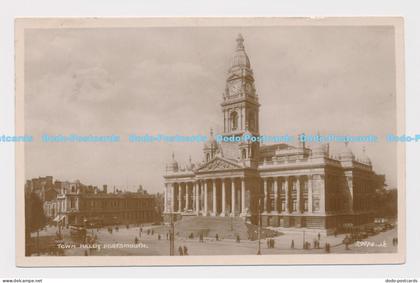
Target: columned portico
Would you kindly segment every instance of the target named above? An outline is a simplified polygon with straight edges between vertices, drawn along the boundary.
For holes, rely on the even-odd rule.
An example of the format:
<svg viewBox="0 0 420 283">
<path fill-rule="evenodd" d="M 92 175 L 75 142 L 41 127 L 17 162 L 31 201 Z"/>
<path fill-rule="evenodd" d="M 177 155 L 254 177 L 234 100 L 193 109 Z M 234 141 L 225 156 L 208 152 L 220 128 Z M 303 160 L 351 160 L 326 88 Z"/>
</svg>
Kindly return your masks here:
<svg viewBox="0 0 420 283">
<path fill-rule="evenodd" d="M 186 213 L 190 214 L 208 216 L 246 216 L 250 208 L 247 207 L 245 178 L 240 177 L 234 178 L 212 178 L 179 182 L 169 183 L 165 185 L 164 203 L 165 205 L 164 209 L 165 213 L 170 213 L 171 211 L 182 214 Z"/>
</svg>

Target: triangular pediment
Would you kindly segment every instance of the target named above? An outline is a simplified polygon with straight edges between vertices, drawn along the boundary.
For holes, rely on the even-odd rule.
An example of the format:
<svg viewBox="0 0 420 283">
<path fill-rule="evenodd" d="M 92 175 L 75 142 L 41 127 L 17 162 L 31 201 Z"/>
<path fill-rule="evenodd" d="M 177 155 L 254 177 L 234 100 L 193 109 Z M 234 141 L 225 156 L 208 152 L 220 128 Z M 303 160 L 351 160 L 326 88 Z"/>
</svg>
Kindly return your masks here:
<svg viewBox="0 0 420 283">
<path fill-rule="evenodd" d="M 204 164 L 200 167 L 199 167 L 197 171 L 199 172 L 208 171 L 219 171 L 233 169 L 238 169 L 242 168 L 242 166 L 234 162 L 220 157 L 215 157 L 215 158 Z"/>
</svg>

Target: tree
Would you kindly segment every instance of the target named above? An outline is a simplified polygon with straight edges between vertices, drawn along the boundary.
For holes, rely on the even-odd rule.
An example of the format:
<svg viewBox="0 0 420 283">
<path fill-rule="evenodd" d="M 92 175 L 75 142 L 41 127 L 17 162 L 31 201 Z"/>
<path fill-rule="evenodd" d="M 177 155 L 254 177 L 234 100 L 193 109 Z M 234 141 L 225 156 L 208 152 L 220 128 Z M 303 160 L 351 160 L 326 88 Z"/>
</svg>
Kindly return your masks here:
<svg viewBox="0 0 420 283">
<path fill-rule="evenodd" d="M 43 205 L 42 201 L 39 197 L 35 192 L 31 192 L 25 195 L 25 230 L 27 245 L 30 240 L 30 234 L 35 231 L 37 232 L 37 251 L 39 254 L 39 230 L 45 226 L 46 222 L 46 218 L 44 214 Z M 28 256 L 28 248 L 26 248 L 26 253 Z"/>
</svg>

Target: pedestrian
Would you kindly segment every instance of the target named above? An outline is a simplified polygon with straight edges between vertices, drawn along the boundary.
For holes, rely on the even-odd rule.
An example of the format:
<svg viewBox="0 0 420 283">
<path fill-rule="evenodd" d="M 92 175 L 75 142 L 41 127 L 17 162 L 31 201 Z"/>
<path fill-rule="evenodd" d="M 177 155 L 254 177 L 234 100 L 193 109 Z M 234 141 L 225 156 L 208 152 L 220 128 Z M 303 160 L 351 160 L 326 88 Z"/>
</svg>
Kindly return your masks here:
<svg viewBox="0 0 420 283">
<path fill-rule="evenodd" d="M 270 240 L 268 237 L 266 240 L 267 248 L 270 248 Z"/>
<path fill-rule="evenodd" d="M 219 241 L 219 236 L 216 232 L 216 236 L 215 234 L 216 241 Z"/>
<path fill-rule="evenodd" d="M 330 244 L 328 243 L 325 244 L 325 249 L 326 253 L 330 253 Z"/>
<path fill-rule="evenodd" d="M 179 255 L 182 256 L 183 256 L 183 248 L 180 246 L 179 245 L 178 252 L 179 250 Z"/>
<path fill-rule="evenodd" d="M 183 255 L 188 255 L 188 250 L 186 246 L 184 246 L 183 249 Z"/>
<path fill-rule="evenodd" d="M 136 237 L 135 236 L 134 243 L 137 244 L 138 244 L 139 239 Z"/>
<path fill-rule="evenodd" d="M 318 241 L 319 241 L 321 236 L 319 232 L 318 235 Z"/>
<path fill-rule="evenodd" d="M 274 248 L 275 246 L 275 240 L 273 239 L 271 239 L 271 248 Z"/>
<path fill-rule="evenodd" d="M 345 238 L 344 238 L 343 242 L 345 245 L 345 249 L 348 250 L 349 250 L 349 244 L 350 240 L 347 234 Z"/>
<path fill-rule="evenodd" d="M 294 249 L 295 243 L 294 245 L 294 240 L 292 240 L 291 243 L 291 249 Z"/>
<path fill-rule="evenodd" d="M 158 240 L 161 240 L 161 236 L 162 235 L 158 234 Z"/>
<path fill-rule="evenodd" d="M 236 242 L 239 243 L 240 243 L 240 237 L 238 234 L 236 237 Z"/>
</svg>

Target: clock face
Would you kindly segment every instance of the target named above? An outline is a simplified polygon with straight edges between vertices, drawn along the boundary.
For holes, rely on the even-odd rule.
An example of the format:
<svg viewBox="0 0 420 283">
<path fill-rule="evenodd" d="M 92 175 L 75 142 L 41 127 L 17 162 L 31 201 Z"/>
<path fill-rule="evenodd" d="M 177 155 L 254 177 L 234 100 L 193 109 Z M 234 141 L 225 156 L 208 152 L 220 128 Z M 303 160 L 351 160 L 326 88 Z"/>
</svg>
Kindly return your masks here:
<svg viewBox="0 0 420 283">
<path fill-rule="evenodd" d="M 252 94 L 252 90 L 253 88 L 251 83 L 247 82 L 245 86 L 245 87 L 247 94 Z"/>
<path fill-rule="evenodd" d="M 236 82 L 232 82 L 230 87 L 230 91 L 231 95 L 236 95 L 240 94 L 241 88 L 241 82 L 239 81 L 234 81 Z"/>
</svg>

